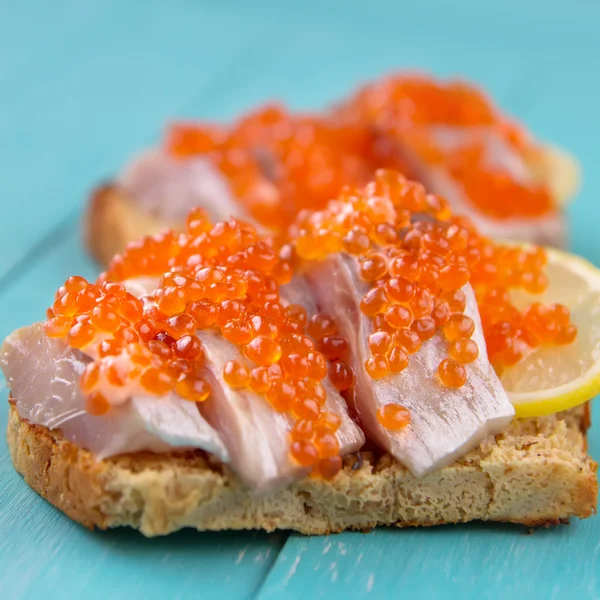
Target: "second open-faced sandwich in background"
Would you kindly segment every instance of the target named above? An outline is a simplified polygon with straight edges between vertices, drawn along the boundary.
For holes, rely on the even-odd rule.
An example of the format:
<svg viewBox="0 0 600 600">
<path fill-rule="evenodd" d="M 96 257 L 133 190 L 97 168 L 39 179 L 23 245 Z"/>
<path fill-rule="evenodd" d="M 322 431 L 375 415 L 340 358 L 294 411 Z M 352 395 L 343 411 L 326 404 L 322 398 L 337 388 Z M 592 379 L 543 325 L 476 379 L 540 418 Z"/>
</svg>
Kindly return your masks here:
<svg viewBox="0 0 600 600">
<path fill-rule="evenodd" d="M 470 217 L 485 235 L 564 247 L 568 234 L 562 207 L 576 193 L 579 177 L 576 163 L 564 153 L 533 139 L 526 131 L 504 116 L 480 90 L 461 82 L 439 82 L 421 75 L 397 75 L 373 82 L 323 114 L 295 114 L 276 104 L 256 109 L 232 124 L 179 123 L 169 126 L 162 143 L 136 157 L 109 185 L 99 188 L 92 197 L 85 223 L 88 246 L 104 265 L 130 241 L 142 235 L 155 233 L 166 227 L 183 228 L 187 213 L 196 206 L 203 206 L 215 221 L 242 212 L 248 219 L 274 233 L 284 233 L 302 209 L 319 210 L 347 184 L 364 186 L 378 167 L 391 167 L 425 184 L 428 189 L 445 197 L 456 212 Z"/>
<path fill-rule="evenodd" d="M 524 128 L 500 112 L 479 89 L 459 81 L 437 82 L 425 76 L 396 75 L 367 84 L 336 109 L 335 115 L 341 124 L 351 127 L 362 127 L 372 132 L 373 139 L 374 161 L 382 166 L 394 167 L 424 184 L 429 190 L 446 198 L 455 212 L 469 217 L 486 236 L 527 241 L 562 247 L 566 245 L 567 233 L 562 209 L 577 191 L 579 175 L 576 163 L 563 152 L 533 139 Z"/>
</svg>

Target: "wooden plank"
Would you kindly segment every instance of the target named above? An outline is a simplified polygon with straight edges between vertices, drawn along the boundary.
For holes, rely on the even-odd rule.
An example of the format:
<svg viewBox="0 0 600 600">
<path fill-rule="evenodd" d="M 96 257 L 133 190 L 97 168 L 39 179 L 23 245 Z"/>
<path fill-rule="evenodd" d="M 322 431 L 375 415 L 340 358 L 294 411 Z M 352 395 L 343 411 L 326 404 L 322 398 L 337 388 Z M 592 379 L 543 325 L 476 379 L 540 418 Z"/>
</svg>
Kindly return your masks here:
<svg viewBox="0 0 600 600">
<path fill-rule="evenodd" d="M 402 17 L 402 22 L 407 24 L 400 34 L 393 13 L 389 20 L 373 19 L 373 14 L 365 11 L 365 18 L 349 22 L 341 15 L 325 12 L 322 19 L 303 28 L 303 21 L 309 20 L 306 15 L 297 14 L 298 22 L 279 22 L 277 28 L 270 31 L 254 49 L 255 62 L 262 67 L 236 89 L 237 93 L 223 98 L 222 111 L 232 115 L 270 99 L 280 99 L 297 109 L 321 109 L 348 94 L 359 84 L 389 72 L 405 70 L 430 72 L 441 77 L 460 76 L 483 86 L 494 99 L 504 96 L 507 89 L 517 78 L 526 79 L 527 73 L 521 63 L 522 47 L 499 47 L 477 30 L 449 30 L 447 24 L 421 17 L 417 18 L 410 12 Z M 285 53 L 272 52 L 274 48 L 287 48 Z M 192 114 L 204 116 L 199 106 Z M 470 44 L 477 46 L 478 51 L 473 53 Z"/>
<path fill-rule="evenodd" d="M 439 0 L 424 0 L 409 3 L 392 0 L 372 0 L 367 3 L 356 0 L 306 0 L 301 3 L 282 3 L 275 0 L 256 0 L 250 4 L 240 4 L 235 0 L 224 0 L 219 5 L 224 8 L 228 6 L 239 14 L 249 15 L 259 13 L 276 23 L 280 29 L 290 26 L 309 35 L 315 27 L 326 26 L 329 35 L 348 30 L 356 31 L 353 42 L 372 41 L 382 38 L 398 41 L 406 36 L 418 36 L 435 48 L 441 39 L 435 33 L 441 33 L 443 42 L 449 39 L 463 39 L 465 47 L 476 54 L 481 46 L 489 46 L 490 42 L 509 53 L 514 42 L 525 47 L 527 51 L 544 53 L 559 48 L 563 51 L 587 45 L 597 39 L 597 30 L 600 23 L 600 4 L 595 0 L 575 0 L 567 5 L 561 0 L 540 1 L 505 0 L 501 3 L 483 3 L 478 0 L 462 0 L 458 3 L 450 3 Z M 354 48 L 347 47 L 350 55 Z M 489 65 L 492 70 L 496 65 Z"/>
<path fill-rule="evenodd" d="M 588 47 L 587 51 L 565 55 L 559 52 L 550 54 L 540 66 L 535 103 L 527 122 L 533 130 L 539 131 L 545 138 L 558 142 L 575 155 L 582 166 L 583 186 L 577 200 L 568 207 L 568 215 L 571 228 L 571 247 L 574 252 L 587 258 L 595 264 L 600 266 L 600 245 L 598 241 L 598 199 L 600 195 L 600 179 L 598 175 L 598 99 L 600 95 L 600 81 L 593 75 L 600 52 L 600 42 Z"/>
<path fill-rule="evenodd" d="M 262 600 L 277 598 L 327 598 L 342 593 L 350 598 L 401 598 L 415 596 L 433 600 L 455 598 L 470 600 L 501 598 L 528 599 L 569 598 L 600 598 L 600 525 L 597 518 L 556 529 L 538 530 L 529 536 L 524 528 L 487 525 L 451 526 L 410 530 L 378 529 L 369 534 L 353 533 L 311 538 L 291 535 L 256 598 Z M 595 449 L 600 451 L 600 445 L 596 439 Z"/>
<path fill-rule="evenodd" d="M 2 565 L 0 572 L 0 584 L 4 600 L 20 600 L 24 598 L 74 599 L 84 597 L 91 599 L 139 597 L 146 599 L 179 598 L 224 598 L 241 599 L 250 598 L 263 580 L 286 537 L 283 533 L 269 535 L 253 532 L 198 533 L 188 530 L 162 538 L 147 539 L 132 530 L 91 532 L 72 522 L 36 495 L 13 470 L 4 447 L 0 455 L 0 477 L 2 495 L 0 553 Z"/>
<path fill-rule="evenodd" d="M 64 48 L 66 53 L 72 46 L 72 40 L 78 33 L 83 33 L 85 27 L 93 20 L 98 19 L 101 14 L 109 9 L 109 4 L 82 2 L 78 0 L 63 0 L 59 2 L 48 3 L 38 2 L 25 5 L 17 0 L 6 0 L 0 4 L 0 23 L 2 27 L 2 34 L 0 38 L 0 86 L 5 82 L 7 86 L 19 78 L 27 78 L 29 73 L 36 71 L 36 64 L 45 59 L 47 51 L 51 50 L 55 55 L 57 46 Z M 54 26 L 47 27 L 50 20 Z"/>
</svg>

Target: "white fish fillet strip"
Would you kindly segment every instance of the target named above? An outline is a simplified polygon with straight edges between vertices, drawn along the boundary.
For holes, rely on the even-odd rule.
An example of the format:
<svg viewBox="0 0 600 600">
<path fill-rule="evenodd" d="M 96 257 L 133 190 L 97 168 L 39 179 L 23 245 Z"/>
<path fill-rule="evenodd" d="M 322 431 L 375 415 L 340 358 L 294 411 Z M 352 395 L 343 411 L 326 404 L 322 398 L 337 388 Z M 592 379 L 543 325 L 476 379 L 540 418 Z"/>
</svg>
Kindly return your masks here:
<svg viewBox="0 0 600 600">
<path fill-rule="evenodd" d="M 559 212 L 535 217 L 515 217 L 503 219 L 497 219 L 487 215 L 469 200 L 459 182 L 453 179 L 443 164 L 438 166 L 426 164 L 405 144 L 399 143 L 398 150 L 414 171 L 418 180 L 422 182 L 429 191 L 441 195 L 449 201 L 455 214 L 468 216 L 482 234 L 488 237 L 550 245 L 561 248 L 567 247 L 567 229 L 565 217 Z M 430 133 L 443 150 L 453 151 L 468 143 L 475 137 L 483 141 L 487 152 L 485 159 L 488 166 L 499 168 L 524 185 L 536 183 L 533 175 L 523 159 L 501 138 L 494 132 L 484 128 L 460 128 L 443 126 L 429 128 Z"/>
<path fill-rule="evenodd" d="M 208 159 L 200 156 L 182 159 L 173 158 L 164 151 L 158 148 L 148 150 L 136 157 L 122 172 L 117 182 L 146 212 L 172 223 L 183 223 L 191 209 L 198 207 L 205 209 L 213 222 L 228 220 L 232 215 L 251 223 L 250 218 L 233 195 L 226 179 Z"/>
<path fill-rule="evenodd" d="M 211 453 L 223 461 L 228 461 L 228 453 L 219 436 L 200 414 L 195 404 L 184 400 L 174 394 L 160 398 L 150 397 L 136 397 L 122 406 L 115 407 L 104 416 L 92 416 L 84 410 L 85 399 L 79 387 L 79 378 L 90 359 L 67 346 L 65 341 L 47 338 L 40 323 L 17 330 L 7 337 L 0 349 L 0 364 L 17 405 L 18 414 L 30 422 L 51 428 L 60 428 L 65 439 L 91 451 L 100 459 L 119 454 L 144 450 L 160 453 L 179 448 L 199 448 Z"/>
<path fill-rule="evenodd" d="M 488 436 L 505 430 L 514 416 L 514 409 L 487 358 L 485 342 L 474 296 L 470 286 L 466 286 L 467 304 L 465 311 L 476 323 L 475 339 L 480 350 L 479 359 L 467 366 L 468 378 L 466 385 L 457 390 L 441 387 L 436 377 L 436 370 L 441 360 L 447 356 L 446 343 L 439 333 L 424 344 L 418 352 L 410 357 L 410 364 L 402 373 L 388 376 L 380 380 L 371 380 L 364 368 L 364 363 L 370 354 L 367 342 L 372 329 L 371 320 L 360 312 L 359 304 L 365 290 L 365 284 L 358 278 L 355 259 L 341 254 L 314 265 L 309 277 L 321 308 L 336 319 L 339 330 L 350 342 L 356 381 L 354 403 L 367 437 L 389 452 L 416 475 L 421 476 L 449 464 L 475 446 Z M 411 424 L 397 432 L 389 431 L 378 423 L 376 416 L 378 408 L 389 403 L 403 405 L 411 411 Z"/>
<path fill-rule="evenodd" d="M 231 360 L 247 363 L 240 350 L 214 330 L 203 330 L 198 332 L 208 359 L 205 373 L 212 387 L 212 394 L 207 400 L 199 405 L 201 413 L 219 433 L 228 450 L 232 467 L 238 475 L 258 492 L 265 492 L 280 488 L 305 475 L 307 470 L 300 468 L 289 456 L 289 435 L 293 422 L 289 417 L 274 410 L 264 398 L 248 390 L 233 390 L 223 381 L 222 373 L 225 363 Z M 325 381 L 327 396 L 325 409 L 340 415 L 342 422 L 337 434 L 342 455 L 359 449 L 365 443 L 364 435 L 348 414 L 346 403 L 329 381 Z M 282 290 L 289 302 L 298 302 L 314 313 L 315 304 L 311 289 L 305 279 L 297 278 Z M 129 292 L 149 302 L 149 294 L 158 286 L 158 278 L 138 278 L 124 282 Z"/>
</svg>

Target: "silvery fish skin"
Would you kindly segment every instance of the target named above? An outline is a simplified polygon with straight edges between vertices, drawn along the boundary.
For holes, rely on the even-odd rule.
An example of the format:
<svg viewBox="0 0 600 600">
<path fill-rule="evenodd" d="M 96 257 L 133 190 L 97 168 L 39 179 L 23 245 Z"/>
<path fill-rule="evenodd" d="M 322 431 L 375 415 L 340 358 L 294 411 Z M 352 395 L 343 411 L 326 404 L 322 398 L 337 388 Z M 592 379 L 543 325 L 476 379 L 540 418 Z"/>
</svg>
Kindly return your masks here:
<svg viewBox="0 0 600 600">
<path fill-rule="evenodd" d="M 502 219 L 493 218 L 480 211 L 467 197 L 459 182 L 452 178 L 444 165 L 432 165 L 424 163 L 407 143 L 399 143 L 398 152 L 410 166 L 415 176 L 429 191 L 442 196 L 448 200 L 455 214 L 469 217 L 483 235 L 491 238 L 530 242 L 564 248 L 568 245 L 568 236 L 566 218 L 561 212 L 557 211 L 547 215 L 531 217 L 517 217 Z M 428 132 L 442 149 L 451 152 L 470 142 L 474 138 L 483 141 L 486 152 L 485 160 L 489 166 L 499 168 L 524 185 L 536 183 L 533 174 L 523 158 L 510 147 L 496 132 L 484 127 L 460 128 L 444 126 L 429 127 Z"/>
<path fill-rule="evenodd" d="M 346 402 L 339 392 L 333 385 L 328 376 L 321 382 L 327 391 L 326 410 L 334 412 L 342 418 L 342 422 L 337 434 L 343 453 L 358 450 L 365 442 L 365 435 L 349 415 Z M 306 310 L 309 318 L 318 311 L 317 300 L 308 277 L 296 274 L 290 282 L 281 288 L 280 295 L 283 302 L 302 305 Z"/>
<path fill-rule="evenodd" d="M 228 461 L 228 453 L 218 434 L 200 414 L 196 405 L 173 394 L 159 398 L 149 396 L 135 397 L 123 405 L 111 408 L 105 416 L 92 416 L 85 411 L 85 399 L 79 387 L 79 379 L 90 359 L 82 353 L 69 347 L 63 340 L 49 338 L 44 334 L 42 325 L 38 323 L 17 330 L 7 337 L 0 348 L 0 364 L 12 393 L 20 416 L 33 423 L 53 429 L 60 429 L 65 439 L 91 451 L 100 459 L 123 453 L 145 450 L 160 453 L 187 448 L 198 448 L 211 453 L 224 462 Z"/>
<path fill-rule="evenodd" d="M 480 357 L 468 367 L 468 382 L 458 390 L 442 387 L 436 378 L 436 370 L 441 360 L 447 356 L 446 343 L 439 333 L 424 344 L 418 352 L 410 357 L 410 364 L 402 373 L 375 380 L 369 377 L 364 368 L 364 361 L 369 357 L 368 337 L 372 330 L 371 320 L 360 312 L 360 301 L 368 287 L 358 276 L 356 259 L 341 253 L 312 266 L 308 276 L 321 309 L 335 317 L 340 333 L 350 341 L 353 368 L 356 376 L 353 403 L 366 436 L 392 455 L 418 477 L 447 465 L 477 445 L 487 436 L 504 431 L 513 418 L 515 411 L 487 358 L 485 343 L 475 299 L 470 286 L 466 287 L 467 303 L 465 311 L 477 324 L 473 338 L 480 348 Z M 398 404 L 410 409 L 411 423 L 402 430 L 395 432 L 387 430 L 377 420 L 376 415 L 378 408 L 389 403 Z"/>
<path fill-rule="evenodd" d="M 222 375 L 224 364 L 230 360 L 246 362 L 239 349 L 213 330 L 202 330 L 197 333 L 202 341 L 207 359 L 207 376 L 212 388 L 212 394 L 201 406 L 201 411 L 220 434 L 230 453 L 232 467 L 239 476 L 259 492 L 265 492 L 280 488 L 305 475 L 306 471 L 291 459 L 289 452 L 289 435 L 293 422 L 290 417 L 274 410 L 265 398 L 249 390 L 232 390 L 224 381 Z M 337 434 L 342 455 L 358 450 L 364 443 L 364 435 L 348 414 L 345 402 L 329 382 L 324 382 L 327 396 L 324 409 L 335 412 L 343 419 Z"/>
<path fill-rule="evenodd" d="M 117 181 L 124 191 L 148 213 L 172 223 L 183 223 L 192 208 L 201 207 L 206 211 L 213 222 L 225 221 L 234 216 L 248 222 L 252 221 L 232 193 L 226 179 L 209 159 L 199 156 L 182 159 L 173 158 L 160 149 L 151 149 L 141 154 L 124 169 Z"/>
<path fill-rule="evenodd" d="M 230 360 L 245 362 L 243 356 L 236 347 L 213 330 L 198 331 L 207 358 L 205 374 L 212 388 L 211 396 L 200 406 L 202 413 L 223 438 L 231 457 L 231 464 L 237 475 L 258 492 L 266 492 L 282 487 L 306 474 L 305 470 L 292 460 L 289 454 L 289 432 L 293 423 L 287 416 L 274 410 L 265 399 L 249 390 L 233 390 L 225 382 L 222 375 L 225 364 Z"/>
<path fill-rule="evenodd" d="M 220 435 L 229 453 L 231 465 L 237 475 L 256 491 L 262 493 L 278 489 L 305 475 L 307 471 L 299 467 L 289 456 L 289 435 L 293 422 L 289 417 L 274 410 L 266 399 L 248 390 L 233 390 L 224 381 L 222 375 L 225 364 L 231 360 L 247 363 L 237 346 L 227 341 L 216 330 L 201 330 L 197 333 L 202 342 L 207 360 L 204 373 L 212 388 L 211 396 L 199 405 L 201 412 Z M 325 409 L 340 415 L 342 422 L 337 434 L 342 455 L 357 450 L 365 443 L 364 435 L 348 414 L 346 403 L 327 379 L 324 384 L 327 394 Z M 316 304 L 310 286 L 301 278 L 296 278 L 281 290 L 282 295 L 288 294 L 288 302 L 298 302 L 314 313 Z M 159 283 L 158 278 L 137 278 L 123 282 L 128 291 L 147 302 L 151 302 L 150 295 Z"/>
<path fill-rule="evenodd" d="M 280 298 L 285 305 L 294 304 L 303 306 L 306 311 L 309 318 L 317 312 L 317 308 L 316 299 L 312 290 L 310 283 L 306 277 L 301 275 L 295 275 L 290 282 L 280 288 Z"/>
</svg>

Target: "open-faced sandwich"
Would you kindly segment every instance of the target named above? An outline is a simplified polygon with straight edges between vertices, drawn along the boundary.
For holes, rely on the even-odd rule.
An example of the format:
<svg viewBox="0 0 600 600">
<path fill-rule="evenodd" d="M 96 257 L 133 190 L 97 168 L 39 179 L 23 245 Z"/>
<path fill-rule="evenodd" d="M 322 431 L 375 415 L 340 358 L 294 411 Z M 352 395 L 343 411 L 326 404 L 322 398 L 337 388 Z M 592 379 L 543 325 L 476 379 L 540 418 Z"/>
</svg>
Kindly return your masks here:
<svg viewBox="0 0 600 600">
<path fill-rule="evenodd" d="M 299 213 L 285 235 L 272 236 L 246 219 L 252 206 L 218 194 L 227 189 L 220 176 L 200 208 L 192 209 L 180 231 L 169 230 L 131 243 L 94 283 L 72 276 L 58 291 L 45 321 L 15 331 L 2 344 L 0 362 L 11 390 L 8 441 L 14 465 L 32 488 L 74 519 L 90 527 L 133 526 L 147 535 L 164 534 L 187 526 L 202 530 L 287 528 L 310 534 L 386 525 L 409 526 L 485 520 L 544 525 L 593 514 L 597 498 L 596 465 L 586 454 L 589 401 L 600 389 L 600 273 L 589 263 L 560 251 L 491 241 L 467 218 L 454 216 L 445 200 L 394 171 L 382 170 L 364 187 L 346 186 L 334 201 Z M 217 173 L 211 161 L 179 165 L 210 177 Z M 237 214 L 213 223 L 207 208 Z"/>
<path fill-rule="evenodd" d="M 204 205 L 213 221 L 223 220 L 243 210 L 245 217 L 275 233 L 285 231 L 301 209 L 318 210 L 339 193 L 342 185 L 364 186 L 377 168 L 393 168 L 424 184 L 429 191 L 445 196 L 457 214 L 469 216 L 484 235 L 564 247 L 568 236 L 562 208 L 575 192 L 579 181 L 576 163 L 562 152 L 533 140 L 526 131 L 502 114 L 480 90 L 460 82 L 438 82 L 421 75 L 397 75 L 373 82 L 321 115 L 295 114 L 278 105 L 268 105 L 252 112 L 231 125 L 184 123 L 169 126 L 163 144 L 138 156 L 113 182 L 98 189 L 92 198 L 86 221 L 88 245 L 104 265 L 131 240 L 161 231 L 165 226 L 181 229 L 191 208 Z"/>
</svg>

